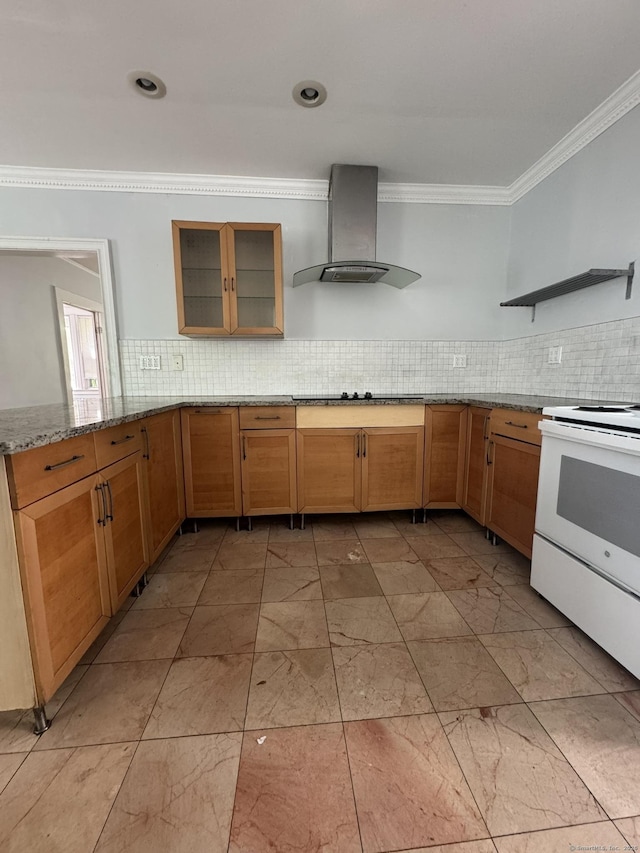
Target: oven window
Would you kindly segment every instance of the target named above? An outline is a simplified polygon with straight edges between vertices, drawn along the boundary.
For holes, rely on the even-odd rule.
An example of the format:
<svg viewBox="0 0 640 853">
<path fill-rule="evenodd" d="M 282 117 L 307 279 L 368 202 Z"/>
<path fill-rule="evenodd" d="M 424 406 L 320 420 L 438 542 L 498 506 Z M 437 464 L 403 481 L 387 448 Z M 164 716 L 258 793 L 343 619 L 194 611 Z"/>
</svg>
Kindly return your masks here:
<svg viewBox="0 0 640 853">
<path fill-rule="evenodd" d="M 587 531 L 631 554 L 640 556 L 640 477 L 603 466 L 562 455 L 561 460 L 557 508 L 557 514 Z"/>
</svg>

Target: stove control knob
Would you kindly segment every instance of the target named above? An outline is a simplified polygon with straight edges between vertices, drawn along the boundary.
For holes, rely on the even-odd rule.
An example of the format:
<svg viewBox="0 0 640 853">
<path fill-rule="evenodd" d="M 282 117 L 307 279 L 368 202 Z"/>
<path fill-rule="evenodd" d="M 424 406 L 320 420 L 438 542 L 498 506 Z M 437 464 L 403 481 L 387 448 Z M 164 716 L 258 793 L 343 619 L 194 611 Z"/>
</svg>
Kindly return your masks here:
<svg viewBox="0 0 640 853">
<path fill-rule="evenodd" d="M 355 399 L 359 399 L 359 395 L 358 392 L 354 392 L 352 396 L 352 399 L 357 400 Z"/>
<path fill-rule="evenodd" d="M 341 399 L 346 400 L 344 399 L 349 399 L 349 396 L 347 392 L 342 392 L 341 395 Z"/>
<path fill-rule="evenodd" d="M 366 399 L 372 399 L 373 394 L 369 391 L 366 391 L 368 392 L 365 392 L 364 397 Z"/>
</svg>

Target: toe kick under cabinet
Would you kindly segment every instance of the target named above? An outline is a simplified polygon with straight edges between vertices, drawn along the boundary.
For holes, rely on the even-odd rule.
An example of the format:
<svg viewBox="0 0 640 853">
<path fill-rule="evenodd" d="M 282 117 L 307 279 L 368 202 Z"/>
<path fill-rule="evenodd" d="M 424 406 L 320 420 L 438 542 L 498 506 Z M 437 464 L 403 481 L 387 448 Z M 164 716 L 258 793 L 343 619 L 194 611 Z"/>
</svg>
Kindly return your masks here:
<svg viewBox="0 0 640 853">
<path fill-rule="evenodd" d="M 298 408 L 297 419 L 298 508 L 299 513 L 349 512 L 420 508 L 422 504 L 425 408 L 421 405 L 367 406 L 352 407 L 328 406 Z"/>
<path fill-rule="evenodd" d="M 7 470 L 32 663 L 36 705 L 45 703 L 55 692 L 127 596 L 148 566 L 140 431 L 136 424 L 126 424 L 31 450 L 7 458 Z"/>
</svg>

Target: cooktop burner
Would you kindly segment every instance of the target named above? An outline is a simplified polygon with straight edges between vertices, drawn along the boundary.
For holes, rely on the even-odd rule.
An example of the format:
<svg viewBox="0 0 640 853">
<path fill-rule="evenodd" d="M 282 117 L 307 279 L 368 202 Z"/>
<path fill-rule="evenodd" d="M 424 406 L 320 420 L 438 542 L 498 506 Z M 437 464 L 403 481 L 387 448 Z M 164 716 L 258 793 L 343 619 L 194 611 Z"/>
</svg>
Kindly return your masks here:
<svg viewBox="0 0 640 853">
<path fill-rule="evenodd" d="M 621 407 L 599 406 L 580 406 L 576 407 L 578 411 L 597 412 L 609 413 L 620 412 L 624 412 L 631 408 L 640 408 L 637 406 Z"/>
<path fill-rule="evenodd" d="M 292 396 L 293 401 L 354 401 L 362 400 L 366 401 L 373 400 L 381 401 L 388 400 L 423 400 L 422 395 L 399 394 L 395 395 L 389 394 L 373 394 L 370 392 L 365 392 L 362 396 L 357 392 L 350 394 L 345 391 L 340 394 L 318 395 L 304 395 Z"/>
</svg>

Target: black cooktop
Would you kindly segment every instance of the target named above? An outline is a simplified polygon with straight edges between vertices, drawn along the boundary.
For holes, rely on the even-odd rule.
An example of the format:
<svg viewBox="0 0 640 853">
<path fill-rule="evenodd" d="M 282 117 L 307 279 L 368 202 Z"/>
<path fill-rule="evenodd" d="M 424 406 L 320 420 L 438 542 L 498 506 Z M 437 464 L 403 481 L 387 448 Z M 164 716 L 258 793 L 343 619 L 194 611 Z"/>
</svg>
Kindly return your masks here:
<svg viewBox="0 0 640 853">
<path fill-rule="evenodd" d="M 397 394 L 374 394 L 367 392 L 360 394 L 357 392 L 350 394 L 345 391 L 339 394 L 319 395 L 302 395 L 292 396 L 292 401 L 341 401 L 364 400 L 362 401 L 375 400 L 381 401 L 388 400 L 423 400 L 423 395 Z"/>
</svg>

